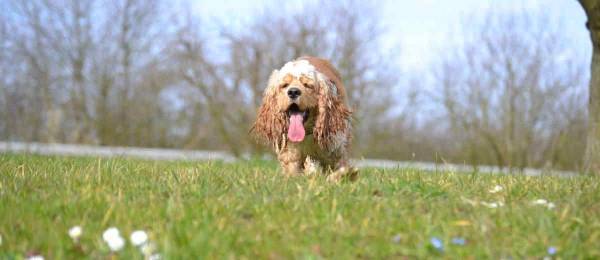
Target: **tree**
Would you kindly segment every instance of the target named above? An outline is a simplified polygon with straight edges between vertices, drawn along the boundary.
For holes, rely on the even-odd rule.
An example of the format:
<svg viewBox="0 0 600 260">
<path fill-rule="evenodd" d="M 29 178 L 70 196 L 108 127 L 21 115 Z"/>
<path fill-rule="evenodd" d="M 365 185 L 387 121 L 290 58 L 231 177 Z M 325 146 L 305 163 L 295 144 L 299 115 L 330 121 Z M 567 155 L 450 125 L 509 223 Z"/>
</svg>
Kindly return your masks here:
<svg viewBox="0 0 600 260">
<path fill-rule="evenodd" d="M 586 172 L 600 174 L 600 0 L 579 0 L 588 18 L 586 25 L 589 31 L 593 49 L 591 64 L 591 77 L 589 85 L 588 122 L 588 130 L 584 163 L 584 168 Z"/>
<path fill-rule="evenodd" d="M 508 14 L 488 13 L 483 20 L 469 21 L 464 41 L 451 52 L 446 54 L 434 77 L 441 90 L 437 96 L 449 120 L 450 131 L 459 143 L 458 151 L 463 150 L 462 157 L 474 164 L 493 164 L 503 167 L 522 169 L 529 166 L 540 167 L 548 166 L 557 167 L 564 167 L 565 157 L 572 157 L 559 150 L 578 142 L 564 143 L 560 147 L 555 145 L 582 125 L 580 119 L 578 124 L 567 123 L 581 114 L 581 109 L 571 101 L 580 98 L 579 85 L 581 75 L 578 64 L 567 58 L 557 58 L 566 51 L 561 43 L 559 30 L 549 22 L 547 17 L 523 13 Z"/>
</svg>

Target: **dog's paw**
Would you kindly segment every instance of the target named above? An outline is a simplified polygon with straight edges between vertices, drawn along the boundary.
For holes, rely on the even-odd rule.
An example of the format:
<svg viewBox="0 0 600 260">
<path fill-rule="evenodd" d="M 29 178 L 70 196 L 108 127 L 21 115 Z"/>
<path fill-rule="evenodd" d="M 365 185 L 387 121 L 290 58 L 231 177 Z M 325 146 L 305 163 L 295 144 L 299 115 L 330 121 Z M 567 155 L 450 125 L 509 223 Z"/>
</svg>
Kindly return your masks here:
<svg viewBox="0 0 600 260">
<path fill-rule="evenodd" d="M 348 180 L 349 181 L 356 181 L 358 177 L 358 169 L 354 167 L 340 167 L 340 168 L 333 172 L 327 177 L 327 181 L 334 183 L 339 183 L 339 182 Z"/>
<path fill-rule="evenodd" d="M 309 156 L 307 156 L 304 163 L 304 174 L 307 176 L 316 176 L 320 171 L 321 173 L 321 168 L 318 162 L 314 160 Z"/>
</svg>

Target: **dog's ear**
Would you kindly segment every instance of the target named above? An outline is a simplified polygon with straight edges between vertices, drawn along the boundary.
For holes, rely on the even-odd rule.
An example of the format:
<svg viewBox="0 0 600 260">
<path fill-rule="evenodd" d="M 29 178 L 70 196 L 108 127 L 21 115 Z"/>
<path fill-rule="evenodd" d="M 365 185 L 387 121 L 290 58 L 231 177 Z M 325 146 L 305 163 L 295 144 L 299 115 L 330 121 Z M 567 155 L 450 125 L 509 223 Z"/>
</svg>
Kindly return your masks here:
<svg viewBox="0 0 600 260">
<path fill-rule="evenodd" d="M 279 85 L 279 72 L 275 69 L 269 78 L 268 85 L 263 94 L 262 104 L 258 110 L 257 117 L 250 131 L 258 140 L 271 145 L 279 144 L 286 130 L 286 118 L 285 111 L 280 111 L 280 109 L 277 105 L 277 100 L 276 96 Z"/>
<path fill-rule="evenodd" d="M 349 135 L 350 128 L 351 112 L 345 103 L 342 96 L 338 93 L 337 86 L 331 81 L 319 73 L 315 73 L 315 77 L 318 87 L 318 114 L 315 127 L 313 132 L 315 140 L 321 148 L 330 151 L 338 149 L 349 141 L 347 137 Z"/>
</svg>

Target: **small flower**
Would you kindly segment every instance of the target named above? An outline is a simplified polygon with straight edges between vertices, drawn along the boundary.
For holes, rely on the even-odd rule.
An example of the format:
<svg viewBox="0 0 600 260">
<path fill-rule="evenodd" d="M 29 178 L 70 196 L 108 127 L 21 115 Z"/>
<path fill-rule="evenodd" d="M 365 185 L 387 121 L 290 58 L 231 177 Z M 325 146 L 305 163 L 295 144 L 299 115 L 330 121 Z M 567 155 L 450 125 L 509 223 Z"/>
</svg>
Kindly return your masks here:
<svg viewBox="0 0 600 260">
<path fill-rule="evenodd" d="M 401 241 L 402 237 L 400 234 L 396 234 L 396 235 L 392 237 L 392 242 L 397 243 L 399 243 Z"/>
<path fill-rule="evenodd" d="M 497 193 L 503 190 L 503 187 L 499 185 L 495 185 L 492 189 L 489 190 L 489 193 Z"/>
<path fill-rule="evenodd" d="M 103 235 L 103 239 L 106 241 L 112 239 L 110 238 L 120 237 L 120 233 L 118 229 L 115 227 L 111 227 L 104 231 Z"/>
<path fill-rule="evenodd" d="M 547 207 L 548 209 L 552 209 L 556 207 L 556 205 L 555 204 L 544 199 L 538 199 L 533 201 L 532 200 L 532 205 L 539 205 Z"/>
<path fill-rule="evenodd" d="M 153 254 L 148 257 L 148 260 L 158 260 L 162 259 L 161 255 L 157 253 Z"/>
<path fill-rule="evenodd" d="M 110 250 L 114 252 L 119 251 L 123 248 L 125 244 L 125 240 L 121 237 L 115 237 L 111 239 L 106 241 L 110 249 Z"/>
<path fill-rule="evenodd" d="M 466 240 L 464 238 L 460 237 L 455 237 L 451 239 L 452 244 L 453 244 L 462 246 L 466 244 Z"/>
<path fill-rule="evenodd" d="M 436 237 L 432 237 L 430 240 L 431 245 L 436 249 L 440 251 L 443 251 L 443 244 L 442 240 Z"/>
<path fill-rule="evenodd" d="M 133 245 L 137 247 L 138 246 L 140 246 L 144 244 L 148 241 L 148 236 L 145 231 L 141 230 L 136 230 L 138 231 L 134 231 L 130 236 L 130 240 Z"/>
<path fill-rule="evenodd" d="M 556 254 L 557 253 L 557 249 L 553 246 L 549 246 L 551 247 L 548 247 L 547 251 L 548 255 L 552 255 L 551 256 Z"/>
<path fill-rule="evenodd" d="M 26 258 L 28 260 L 44 260 L 44 257 L 40 255 L 33 255 Z"/>
<path fill-rule="evenodd" d="M 500 202 L 483 202 L 483 200 L 480 204 L 485 206 L 489 208 L 496 208 L 504 206 L 504 203 Z"/>
<path fill-rule="evenodd" d="M 80 236 L 81 236 L 82 232 L 82 228 L 79 226 L 75 226 L 71 228 L 70 228 L 68 232 L 69 236 L 75 241 L 78 241 Z"/>
<path fill-rule="evenodd" d="M 103 238 L 104 240 L 108 245 L 110 249 L 110 250 L 114 252 L 119 251 L 123 248 L 125 244 L 125 240 L 120 236 L 119 230 L 115 227 L 111 227 L 106 230 L 103 234 Z"/>
<path fill-rule="evenodd" d="M 144 256 L 149 257 L 153 254 L 156 249 L 156 246 L 153 244 L 155 243 L 148 242 L 150 243 L 146 243 L 141 246 L 140 249 L 141 252 Z"/>
</svg>

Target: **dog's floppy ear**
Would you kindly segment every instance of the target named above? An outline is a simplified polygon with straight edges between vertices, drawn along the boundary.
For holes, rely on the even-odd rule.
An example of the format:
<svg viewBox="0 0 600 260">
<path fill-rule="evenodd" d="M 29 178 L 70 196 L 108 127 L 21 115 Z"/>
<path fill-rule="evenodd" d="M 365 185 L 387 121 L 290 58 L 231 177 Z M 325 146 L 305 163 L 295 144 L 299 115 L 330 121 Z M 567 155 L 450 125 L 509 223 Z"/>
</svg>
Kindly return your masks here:
<svg viewBox="0 0 600 260">
<path fill-rule="evenodd" d="M 258 110 L 257 117 L 250 131 L 258 140 L 273 145 L 278 144 L 286 131 L 286 118 L 285 111 L 281 111 L 277 105 L 276 95 L 279 83 L 279 74 L 278 70 L 274 70 L 269 78 L 268 85 L 263 94 L 262 104 Z"/>
<path fill-rule="evenodd" d="M 315 139 L 320 147 L 325 150 L 332 151 L 341 148 L 342 145 L 346 145 L 343 141 L 347 141 L 346 135 L 349 134 L 350 126 L 351 112 L 349 108 L 347 107 L 343 98 L 338 92 L 337 88 L 334 83 L 319 73 L 315 73 L 315 78 L 318 85 L 318 115 L 313 133 Z"/>
</svg>

